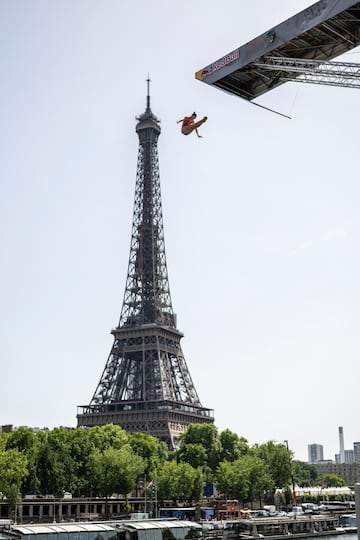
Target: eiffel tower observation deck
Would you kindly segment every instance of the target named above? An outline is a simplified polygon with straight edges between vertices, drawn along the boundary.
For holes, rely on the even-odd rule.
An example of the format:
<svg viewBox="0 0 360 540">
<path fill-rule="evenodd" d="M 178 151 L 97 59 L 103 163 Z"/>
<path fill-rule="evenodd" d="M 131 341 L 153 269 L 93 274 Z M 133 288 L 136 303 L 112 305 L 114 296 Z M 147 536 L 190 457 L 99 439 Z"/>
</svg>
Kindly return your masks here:
<svg viewBox="0 0 360 540">
<path fill-rule="evenodd" d="M 214 423 L 213 411 L 202 406 L 191 378 L 180 344 L 183 335 L 176 327 L 176 317 L 173 311 L 168 280 L 165 249 L 157 142 L 161 131 L 160 122 L 150 109 L 149 78 L 147 84 L 147 104 L 145 112 L 137 118 L 136 130 L 139 140 L 134 209 L 129 262 L 123 304 L 118 326 L 112 330 L 114 343 L 97 387 L 89 405 L 78 407 L 78 426 L 92 427 L 111 423 L 119 425 L 129 433 L 138 432 L 148 433 L 166 442 L 170 449 L 177 449 L 180 436 L 191 423 Z"/>
</svg>

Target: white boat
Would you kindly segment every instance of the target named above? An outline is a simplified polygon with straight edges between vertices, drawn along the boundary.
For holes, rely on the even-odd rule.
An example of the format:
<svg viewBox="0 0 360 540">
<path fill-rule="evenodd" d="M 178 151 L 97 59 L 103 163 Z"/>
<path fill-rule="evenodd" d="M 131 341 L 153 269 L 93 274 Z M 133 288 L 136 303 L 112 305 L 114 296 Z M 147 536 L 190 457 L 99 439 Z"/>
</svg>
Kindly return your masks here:
<svg viewBox="0 0 360 540">
<path fill-rule="evenodd" d="M 357 525 L 356 514 L 344 514 L 339 516 L 339 520 L 337 530 L 351 533 L 352 532 L 357 532 Z"/>
</svg>

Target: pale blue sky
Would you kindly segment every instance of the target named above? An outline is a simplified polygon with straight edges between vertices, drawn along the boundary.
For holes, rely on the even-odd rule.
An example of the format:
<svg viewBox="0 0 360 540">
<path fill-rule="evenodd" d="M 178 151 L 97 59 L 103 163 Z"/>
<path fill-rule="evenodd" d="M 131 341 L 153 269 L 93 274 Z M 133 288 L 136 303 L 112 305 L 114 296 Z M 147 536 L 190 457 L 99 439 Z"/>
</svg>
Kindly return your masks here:
<svg viewBox="0 0 360 540">
<path fill-rule="evenodd" d="M 322 443 L 327 459 L 338 451 L 338 426 L 343 425 L 346 449 L 360 439 L 358 393 L 360 340 L 359 241 L 360 237 L 358 152 L 359 90 L 289 83 L 261 98 L 260 103 L 292 115 L 292 121 L 281 118 L 194 80 L 194 72 L 313 3 L 305 0 L 195 0 L 51 0 L 1 0 L 0 5 L 0 233 L 2 252 L 0 275 L 0 347 L 1 369 L 0 424 L 41 426 L 76 425 L 76 406 L 89 403 L 99 380 L 112 344 L 111 328 L 118 324 L 128 263 L 138 147 L 135 117 L 145 111 L 146 77 L 151 73 L 151 109 L 162 120 L 159 153 L 166 248 L 171 293 L 187 364 L 203 405 L 214 409 L 217 428 L 229 428 L 253 443 L 287 439 L 297 458 L 307 460 L 307 443 Z M 203 139 L 181 136 L 176 120 L 194 110 L 210 119 L 201 129 Z M 359 49 L 343 59 L 360 63 Z"/>
</svg>

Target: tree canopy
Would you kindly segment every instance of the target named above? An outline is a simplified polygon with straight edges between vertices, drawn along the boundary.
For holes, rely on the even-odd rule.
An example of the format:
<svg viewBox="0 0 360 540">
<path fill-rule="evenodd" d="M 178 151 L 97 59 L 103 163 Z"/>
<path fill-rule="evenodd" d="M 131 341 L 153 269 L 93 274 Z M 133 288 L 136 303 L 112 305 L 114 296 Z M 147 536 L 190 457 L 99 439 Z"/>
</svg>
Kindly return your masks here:
<svg viewBox="0 0 360 540">
<path fill-rule="evenodd" d="M 130 445 L 124 445 L 121 449 L 109 448 L 103 451 L 96 449 L 89 455 L 89 473 L 96 493 L 108 499 L 113 494 L 121 494 L 126 497 L 134 489 L 138 477 L 144 473 L 145 467 L 145 461 L 141 457 L 134 453 Z"/>
<path fill-rule="evenodd" d="M 212 424 L 193 424 L 182 434 L 178 450 L 169 452 L 165 443 L 146 433 L 126 433 L 121 427 L 111 424 L 85 429 L 81 428 L 69 429 L 61 427 L 48 431 L 33 432 L 30 428 L 19 428 L 10 433 L 1 433 L 0 438 L 0 492 L 11 501 L 15 501 L 18 496 L 30 492 L 61 497 L 65 491 L 70 491 L 75 496 L 99 496 L 110 497 L 113 493 L 125 496 L 154 478 L 159 499 L 168 499 L 193 503 L 202 499 L 204 486 L 212 482 L 224 497 L 250 502 L 278 489 L 286 491 L 294 482 L 301 486 L 323 485 L 328 486 L 344 486 L 345 480 L 335 475 L 318 475 L 315 466 L 293 460 L 293 456 L 284 443 L 269 442 L 249 446 L 246 439 L 227 429 L 221 432 Z"/>
</svg>

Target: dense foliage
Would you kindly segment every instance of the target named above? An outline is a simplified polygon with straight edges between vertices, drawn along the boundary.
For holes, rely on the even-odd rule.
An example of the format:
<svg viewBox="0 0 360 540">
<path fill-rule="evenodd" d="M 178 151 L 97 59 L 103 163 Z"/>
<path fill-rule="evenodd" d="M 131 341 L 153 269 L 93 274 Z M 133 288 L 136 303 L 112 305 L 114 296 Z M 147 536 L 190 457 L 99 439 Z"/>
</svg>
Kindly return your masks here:
<svg viewBox="0 0 360 540">
<path fill-rule="evenodd" d="M 324 483 L 328 485 L 343 485 L 344 481 L 333 475 L 318 477 L 315 466 L 293 460 L 292 453 L 285 444 L 272 441 L 250 447 L 246 439 L 228 430 L 219 433 L 214 425 L 194 424 L 182 435 L 179 450 L 169 453 L 166 445 L 150 435 L 142 433 L 128 434 L 118 426 L 110 424 L 102 427 L 68 429 L 60 428 L 35 433 L 29 428 L 21 427 L 9 433 L 2 433 L 0 437 L 0 495 L 6 498 L 10 504 L 28 492 L 61 497 L 66 490 L 72 492 L 74 496 L 101 497 L 109 498 L 114 493 L 126 497 L 136 489 L 144 490 L 151 479 L 155 479 L 158 499 L 193 502 L 201 500 L 204 486 L 210 482 L 227 498 L 235 498 L 242 502 L 258 500 L 277 489 L 288 488 L 294 481 L 301 486 L 309 486 Z"/>
</svg>

